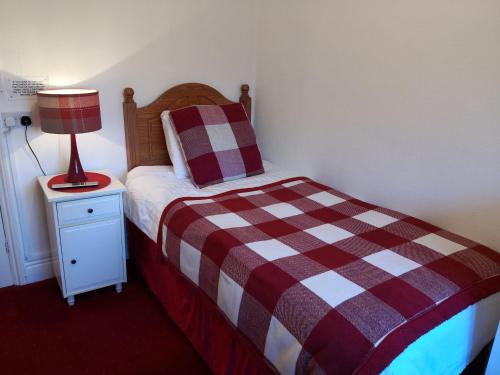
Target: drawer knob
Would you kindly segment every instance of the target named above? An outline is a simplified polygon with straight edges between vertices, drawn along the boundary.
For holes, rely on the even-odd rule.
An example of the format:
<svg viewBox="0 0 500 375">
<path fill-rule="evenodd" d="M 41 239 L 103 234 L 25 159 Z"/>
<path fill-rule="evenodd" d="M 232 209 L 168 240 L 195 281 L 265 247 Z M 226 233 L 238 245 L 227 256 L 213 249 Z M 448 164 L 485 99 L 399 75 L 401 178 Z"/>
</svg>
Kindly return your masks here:
<svg viewBox="0 0 500 375">
<path fill-rule="evenodd" d="M 73 259 L 69 262 L 72 264 L 76 264 L 78 262 L 74 259 Z"/>
<path fill-rule="evenodd" d="M 90 207 L 87 211 L 89 214 L 93 213 L 93 209 L 91 208 Z"/>
</svg>

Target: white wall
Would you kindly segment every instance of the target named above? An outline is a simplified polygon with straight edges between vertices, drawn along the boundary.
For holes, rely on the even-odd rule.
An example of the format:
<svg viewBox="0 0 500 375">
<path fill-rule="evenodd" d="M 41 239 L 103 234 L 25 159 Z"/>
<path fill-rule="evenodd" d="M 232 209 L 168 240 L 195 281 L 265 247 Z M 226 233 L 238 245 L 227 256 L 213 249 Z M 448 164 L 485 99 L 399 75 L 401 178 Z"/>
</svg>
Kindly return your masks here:
<svg viewBox="0 0 500 375">
<path fill-rule="evenodd" d="M 260 1 L 257 44 L 256 109 L 256 128 L 264 156 L 277 163 L 294 169 L 362 199 L 414 215 L 500 250 L 500 2 L 496 0 L 382 0 L 328 1 Z"/>
<path fill-rule="evenodd" d="M 255 49 L 256 3 L 242 0 L 194 0 L 182 1 L 88 0 L 84 1 L 68 0 L 3 0 L 0 4 L 0 71 L 20 77 L 48 76 L 50 87 L 86 87 L 99 89 L 100 93 L 103 129 L 97 132 L 78 136 L 79 152 L 85 169 L 109 169 L 122 178 L 126 170 L 122 108 L 122 89 L 128 86 L 135 88 L 135 98 L 139 105 L 148 104 L 169 87 L 183 82 L 203 82 L 213 85 L 229 98 L 238 98 L 240 83 L 249 83 L 253 88 L 255 69 Z M 23 224 L 24 255 L 28 282 L 50 274 L 47 261 L 48 244 L 41 192 L 36 184 L 36 177 L 40 173 L 24 142 L 23 129 L 14 129 L 7 135 L 12 159 Z M 52 174 L 66 170 L 69 155 L 69 137 L 41 133 L 37 123 L 29 131 L 33 146 L 47 172 Z M 28 110 L 35 105 L 34 101 L 10 102 L 0 97 L 0 111 Z"/>
</svg>

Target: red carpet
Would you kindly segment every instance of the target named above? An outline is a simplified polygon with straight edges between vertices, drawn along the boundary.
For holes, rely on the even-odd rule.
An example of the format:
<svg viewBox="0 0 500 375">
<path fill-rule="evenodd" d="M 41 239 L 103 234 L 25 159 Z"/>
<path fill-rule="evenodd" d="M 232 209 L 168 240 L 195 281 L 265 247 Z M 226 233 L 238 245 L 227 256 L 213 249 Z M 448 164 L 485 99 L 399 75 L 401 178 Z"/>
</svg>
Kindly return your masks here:
<svg viewBox="0 0 500 375">
<path fill-rule="evenodd" d="M 208 368 L 181 332 L 169 318 L 136 271 L 132 267 L 129 271 L 129 280 L 121 294 L 117 294 L 112 287 L 76 296 L 76 305 L 70 308 L 60 293 L 57 282 L 53 279 L 20 287 L 0 288 L 0 373 L 4 375 L 11 374 L 210 374 Z"/>
<path fill-rule="evenodd" d="M 129 280 L 121 294 L 117 294 L 112 287 L 78 295 L 75 306 L 69 307 L 61 295 L 55 279 L 19 287 L 0 288 L 0 375 L 19 374 L 211 374 L 209 369 L 177 327 L 168 317 L 141 277 L 133 267 L 129 267 Z M 491 347 L 490 344 L 463 373 L 469 375 L 483 374 Z"/>
</svg>

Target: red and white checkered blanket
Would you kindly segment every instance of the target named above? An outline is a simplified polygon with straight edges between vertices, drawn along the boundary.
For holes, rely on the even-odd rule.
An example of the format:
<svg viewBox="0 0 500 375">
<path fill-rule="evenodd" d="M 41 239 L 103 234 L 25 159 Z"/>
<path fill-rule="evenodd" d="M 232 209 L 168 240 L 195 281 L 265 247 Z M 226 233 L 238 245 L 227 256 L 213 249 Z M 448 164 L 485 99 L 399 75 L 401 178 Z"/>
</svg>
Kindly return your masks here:
<svg viewBox="0 0 500 375">
<path fill-rule="evenodd" d="M 163 213 L 158 238 L 163 241 L 162 250 L 169 261 L 212 299 L 237 329 L 247 336 L 280 373 L 376 373 L 382 370 L 412 341 L 469 305 L 500 290 L 500 254 L 483 246 L 406 215 L 363 202 L 306 178 L 294 178 L 256 188 L 236 190 L 207 198 L 181 198 L 169 204 Z"/>
</svg>

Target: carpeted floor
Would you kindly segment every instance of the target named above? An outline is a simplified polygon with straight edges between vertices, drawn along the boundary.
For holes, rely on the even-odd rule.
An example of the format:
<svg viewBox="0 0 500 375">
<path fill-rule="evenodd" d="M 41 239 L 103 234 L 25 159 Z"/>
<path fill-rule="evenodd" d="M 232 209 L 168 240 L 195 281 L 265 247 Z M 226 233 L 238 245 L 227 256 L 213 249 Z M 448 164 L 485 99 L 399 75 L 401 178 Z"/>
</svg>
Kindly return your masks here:
<svg viewBox="0 0 500 375">
<path fill-rule="evenodd" d="M 129 265 L 129 280 L 121 294 L 116 294 L 114 286 L 76 296 L 76 306 L 69 307 L 61 294 L 55 279 L 19 287 L 0 288 L 0 375 L 19 374 L 145 374 L 210 374 L 210 371 L 182 333 L 170 319 L 134 267 Z M 469 375 L 483 374 L 491 346 L 490 344 L 463 373 Z"/>
<path fill-rule="evenodd" d="M 159 303 L 133 267 L 129 267 L 129 280 L 121 294 L 116 294 L 114 286 L 76 296 L 76 305 L 70 308 L 62 297 L 55 279 L 20 287 L 16 286 L 0 289 L 0 375 L 17 374 L 207 374 L 211 372 L 182 333 L 168 317 Z"/>
</svg>

